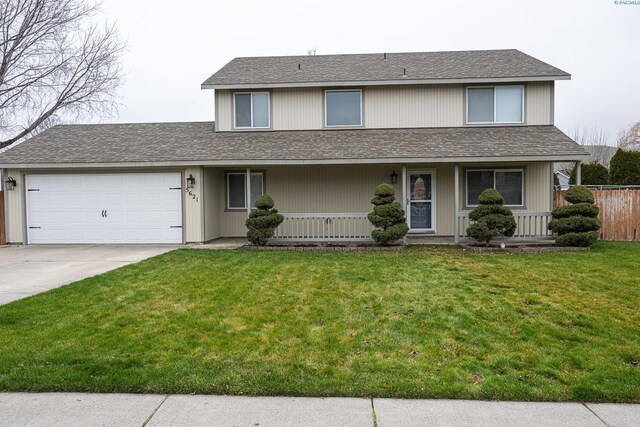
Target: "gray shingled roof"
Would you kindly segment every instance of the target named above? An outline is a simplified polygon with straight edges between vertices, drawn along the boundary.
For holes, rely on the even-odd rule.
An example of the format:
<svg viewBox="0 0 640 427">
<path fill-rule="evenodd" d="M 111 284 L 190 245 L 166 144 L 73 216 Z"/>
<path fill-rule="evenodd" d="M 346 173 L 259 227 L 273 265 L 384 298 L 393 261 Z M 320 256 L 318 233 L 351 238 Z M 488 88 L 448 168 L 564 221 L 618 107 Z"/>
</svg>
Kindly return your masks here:
<svg viewBox="0 0 640 427">
<path fill-rule="evenodd" d="M 0 167 L 50 165 L 54 166 L 73 165 L 97 166 L 107 164 L 121 165 L 194 164 L 260 164 L 364 162 L 433 161 L 498 160 L 502 158 L 515 158 L 523 160 L 576 160 L 588 158 L 588 154 L 577 144 L 554 126 L 468 127 L 443 128 L 278 131 L 246 132 L 214 132 L 214 122 L 181 123 L 59 125 L 51 128 L 0 155 Z"/>
<path fill-rule="evenodd" d="M 249 57 L 235 58 L 205 81 L 202 87 L 230 87 L 235 86 L 301 84 L 335 82 L 401 82 L 463 80 L 544 78 L 549 79 L 570 78 L 568 73 L 517 50 L 506 50 L 456 51 L 445 52 L 389 53 L 385 61 L 383 54 L 316 55 L 310 56 Z M 406 77 L 401 76 L 406 69 Z"/>
</svg>

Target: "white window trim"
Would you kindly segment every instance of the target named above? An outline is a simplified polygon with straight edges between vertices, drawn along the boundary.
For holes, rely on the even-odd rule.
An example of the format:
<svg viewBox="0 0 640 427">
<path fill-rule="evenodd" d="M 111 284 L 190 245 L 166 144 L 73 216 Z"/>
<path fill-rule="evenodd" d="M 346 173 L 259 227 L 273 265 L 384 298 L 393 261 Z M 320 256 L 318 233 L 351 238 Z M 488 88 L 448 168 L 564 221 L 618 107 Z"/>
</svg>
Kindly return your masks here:
<svg viewBox="0 0 640 427">
<path fill-rule="evenodd" d="M 247 196 L 246 173 L 245 171 L 230 171 L 225 173 L 226 197 L 226 210 L 233 211 L 246 211 Z M 238 206 L 230 207 L 230 194 L 229 181 L 228 177 L 231 175 L 241 175 L 245 177 L 245 184 L 243 187 L 245 193 L 243 199 L 243 207 L 236 207 Z M 261 191 L 263 195 L 265 192 L 265 181 L 264 172 L 251 172 L 251 177 L 259 175 L 262 177 L 261 184 Z M 254 209 L 255 205 L 250 208 Z"/>
<path fill-rule="evenodd" d="M 363 93 L 362 89 L 333 89 L 329 90 L 324 90 L 324 123 L 325 127 L 330 128 L 336 128 L 359 127 L 363 127 Z M 360 123 L 353 125 L 328 125 L 327 104 L 327 93 L 332 93 L 334 92 L 359 92 L 360 96 Z"/>
<path fill-rule="evenodd" d="M 524 85 L 497 85 L 495 86 L 467 86 L 465 92 L 465 108 L 466 112 L 465 117 L 465 124 L 484 124 L 488 125 L 497 124 L 521 124 L 525 123 L 525 89 Z M 521 113 L 522 121 L 510 121 L 500 122 L 496 121 L 497 102 L 496 101 L 496 88 L 521 88 L 522 92 Z M 494 89 L 493 116 L 493 121 L 485 122 L 472 122 L 468 120 L 469 114 L 469 103 L 468 99 L 469 89 L 488 89 L 486 88 Z"/>
<path fill-rule="evenodd" d="M 495 190 L 496 184 L 496 172 L 519 172 L 522 174 L 521 187 L 521 191 L 522 197 L 521 204 L 514 205 L 510 205 L 506 204 L 503 206 L 512 207 L 525 207 L 525 173 L 524 168 L 513 168 L 509 169 L 497 168 L 476 168 L 472 169 L 466 169 L 465 174 L 465 207 L 473 208 L 479 206 L 478 204 L 470 204 L 468 190 L 469 192 L 468 177 L 468 172 L 486 172 L 490 171 L 493 172 L 493 187 Z"/>
<path fill-rule="evenodd" d="M 267 129 L 271 127 L 271 105 L 270 92 L 266 91 L 258 91 L 254 92 L 233 92 L 233 121 L 234 129 Z M 266 94 L 268 98 L 267 107 L 267 111 L 268 121 L 267 126 L 253 126 L 253 95 L 257 94 Z M 250 98 L 251 102 L 250 109 L 250 118 L 251 126 L 237 126 L 236 115 L 236 95 L 251 95 Z"/>
</svg>

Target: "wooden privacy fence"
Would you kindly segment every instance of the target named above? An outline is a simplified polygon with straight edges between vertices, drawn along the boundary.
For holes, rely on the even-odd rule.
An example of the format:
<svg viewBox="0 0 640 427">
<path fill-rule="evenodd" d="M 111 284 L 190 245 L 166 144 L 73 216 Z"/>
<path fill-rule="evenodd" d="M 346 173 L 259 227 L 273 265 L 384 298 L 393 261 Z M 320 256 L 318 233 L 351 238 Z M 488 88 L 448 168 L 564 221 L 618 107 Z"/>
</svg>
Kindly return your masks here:
<svg viewBox="0 0 640 427">
<path fill-rule="evenodd" d="M 602 227 L 600 231 L 600 239 L 605 240 L 640 241 L 640 189 L 613 189 L 591 190 L 594 195 L 596 205 L 600 208 L 599 218 L 602 222 Z M 564 200 L 565 190 L 554 190 L 554 207 L 564 206 L 569 204 Z"/>
<path fill-rule="evenodd" d="M 0 245 L 2 245 L 6 244 L 6 239 L 5 218 L 4 195 L 3 191 L 0 191 Z"/>
</svg>

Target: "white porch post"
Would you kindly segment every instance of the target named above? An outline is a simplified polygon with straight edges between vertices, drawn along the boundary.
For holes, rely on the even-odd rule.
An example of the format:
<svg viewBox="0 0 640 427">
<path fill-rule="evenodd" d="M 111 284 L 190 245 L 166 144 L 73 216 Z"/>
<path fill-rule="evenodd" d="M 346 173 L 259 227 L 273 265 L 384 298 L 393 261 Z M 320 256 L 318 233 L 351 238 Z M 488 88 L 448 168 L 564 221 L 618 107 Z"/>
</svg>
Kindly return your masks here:
<svg viewBox="0 0 640 427">
<path fill-rule="evenodd" d="M 402 180 L 401 184 L 402 192 L 402 204 L 404 208 L 406 217 L 409 214 L 408 207 L 406 190 L 407 176 L 407 171 L 406 166 L 404 163 L 402 166 Z M 407 240 L 406 234 L 403 238 L 403 244 L 406 244 Z"/>
<path fill-rule="evenodd" d="M 459 243 L 459 220 L 458 215 L 460 207 L 459 196 L 460 196 L 459 191 L 459 164 L 455 164 L 454 167 L 454 243 L 457 244 Z"/>
<path fill-rule="evenodd" d="M 576 164 L 576 185 L 581 185 L 581 161 L 577 161 Z"/>
<path fill-rule="evenodd" d="M 246 194 L 246 199 L 245 203 L 246 203 L 247 214 L 248 216 L 251 212 L 251 182 L 250 184 L 251 178 L 251 169 L 247 167 L 246 172 L 246 180 L 245 178 L 246 188 L 245 192 Z"/>
</svg>

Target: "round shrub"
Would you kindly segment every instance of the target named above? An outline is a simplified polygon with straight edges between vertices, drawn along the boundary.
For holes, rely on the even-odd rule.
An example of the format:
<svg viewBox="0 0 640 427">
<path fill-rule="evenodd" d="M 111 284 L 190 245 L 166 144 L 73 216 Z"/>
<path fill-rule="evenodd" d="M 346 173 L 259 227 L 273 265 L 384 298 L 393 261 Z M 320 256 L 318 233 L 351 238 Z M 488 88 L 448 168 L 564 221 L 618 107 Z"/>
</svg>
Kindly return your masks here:
<svg viewBox="0 0 640 427">
<path fill-rule="evenodd" d="M 503 197 L 500 192 L 492 188 L 483 191 L 478 197 L 478 201 L 480 205 L 503 205 L 504 201 Z"/>
<path fill-rule="evenodd" d="M 565 200 L 572 204 L 579 203 L 588 203 L 593 204 L 595 200 L 592 193 L 587 187 L 582 185 L 578 186 L 575 186 L 568 189 L 565 194 Z"/>
<path fill-rule="evenodd" d="M 251 212 L 245 223 L 248 230 L 246 235 L 248 240 L 252 243 L 256 245 L 264 246 L 275 233 L 275 229 L 283 222 L 284 218 L 281 214 L 279 214 L 277 209 L 273 209 L 275 203 L 270 195 L 265 194 L 260 196 L 256 200 L 256 209 Z"/>
<path fill-rule="evenodd" d="M 408 231 L 408 227 L 406 223 L 405 213 L 400 203 L 395 202 L 395 191 L 391 185 L 387 184 L 382 184 L 376 187 L 374 194 L 376 196 L 370 200 L 374 206 L 373 210 L 368 216 L 369 221 L 376 227 L 371 234 L 372 238 L 377 242 L 383 244 L 387 244 L 398 240 L 404 237 Z"/>
<path fill-rule="evenodd" d="M 576 203 L 578 204 L 568 205 L 556 208 L 552 213 L 553 217 L 557 219 L 570 217 L 575 216 L 582 216 L 594 218 L 598 216 L 599 211 L 599 207 L 594 204 L 586 203 Z"/>
<path fill-rule="evenodd" d="M 577 230 L 586 231 L 596 231 L 600 229 L 601 223 L 599 219 L 595 218 L 580 216 L 574 216 L 558 219 L 553 219 L 549 224 L 549 229 L 559 234 L 563 235 Z"/>
<path fill-rule="evenodd" d="M 588 247 L 597 241 L 598 237 L 598 231 L 591 231 L 589 232 L 573 232 L 562 235 L 556 238 L 556 244 L 560 246 Z"/>
<path fill-rule="evenodd" d="M 511 210 L 503 206 L 504 200 L 501 194 L 496 189 L 486 189 L 479 196 L 479 206 L 470 212 L 469 216 L 470 220 L 474 221 L 466 230 L 467 236 L 474 238 L 477 242 L 484 242 L 487 246 L 492 239 L 499 236 L 512 237 L 517 226 Z"/>
<path fill-rule="evenodd" d="M 597 216 L 599 209 L 594 204 L 594 198 L 591 192 L 585 186 L 575 186 L 566 191 L 565 196 L 565 200 L 574 204 L 557 208 L 553 210 L 552 215 L 553 218 L 548 225 L 549 229 L 557 233 L 556 244 L 560 246 L 576 246 L 587 247 L 592 245 L 598 239 L 598 231 L 601 227 L 601 223 Z"/>
</svg>

